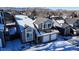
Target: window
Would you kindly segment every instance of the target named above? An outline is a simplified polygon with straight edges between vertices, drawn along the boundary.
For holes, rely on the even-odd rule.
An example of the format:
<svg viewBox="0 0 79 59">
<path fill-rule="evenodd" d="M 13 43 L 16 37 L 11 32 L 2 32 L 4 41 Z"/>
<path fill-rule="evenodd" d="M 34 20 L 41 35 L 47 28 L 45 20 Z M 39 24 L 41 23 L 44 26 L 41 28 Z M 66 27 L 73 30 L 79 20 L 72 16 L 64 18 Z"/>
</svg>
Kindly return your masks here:
<svg viewBox="0 0 79 59">
<path fill-rule="evenodd" d="M 27 33 L 27 37 L 31 36 L 29 35 L 31 34 Z"/>
<path fill-rule="evenodd" d="M 51 28 L 51 24 L 48 24 L 48 28 Z"/>
<path fill-rule="evenodd" d="M 27 33 L 27 40 L 32 40 L 32 33 Z"/>
<path fill-rule="evenodd" d="M 43 25 L 41 26 L 42 25 L 38 26 L 43 28 L 41 29 L 48 29 L 52 27 L 52 22 L 48 20 L 49 21 L 47 21 L 41 24 Z"/>
<path fill-rule="evenodd" d="M 33 29 L 29 27 L 25 29 L 25 39 L 26 41 L 30 41 L 33 40 Z"/>
<path fill-rule="evenodd" d="M 49 22 L 48 21 L 45 25 L 45 29 L 51 28 L 52 24 Z"/>
</svg>

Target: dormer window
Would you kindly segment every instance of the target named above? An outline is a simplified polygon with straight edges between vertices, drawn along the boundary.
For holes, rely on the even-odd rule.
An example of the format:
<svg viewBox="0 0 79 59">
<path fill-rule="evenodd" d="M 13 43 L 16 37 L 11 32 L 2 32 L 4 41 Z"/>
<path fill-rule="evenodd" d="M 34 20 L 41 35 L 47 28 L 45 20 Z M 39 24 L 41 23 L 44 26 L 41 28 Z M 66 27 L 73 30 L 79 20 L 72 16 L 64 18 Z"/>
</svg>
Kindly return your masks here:
<svg viewBox="0 0 79 59">
<path fill-rule="evenodd" d="M 52 27 L 52 22 L 49 20 L 45 22 L 45 29 L 48 29 Z"/>
</svg>

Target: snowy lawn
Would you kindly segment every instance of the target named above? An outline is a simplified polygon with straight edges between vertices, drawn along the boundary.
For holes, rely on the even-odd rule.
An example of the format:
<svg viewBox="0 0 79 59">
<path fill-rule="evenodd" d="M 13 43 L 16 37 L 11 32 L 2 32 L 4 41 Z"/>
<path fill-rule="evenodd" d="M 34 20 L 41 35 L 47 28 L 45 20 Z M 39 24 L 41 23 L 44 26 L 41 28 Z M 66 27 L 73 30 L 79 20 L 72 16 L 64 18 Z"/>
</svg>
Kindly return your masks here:
<svg viewBox="0 0 79 59">
<path fill-rule="evenodd" d="M 69 37 L 59 36 L 57 40 L 55 41 L 53 41 L 48 43 L 42 44 L 44 43 L 36 45 L 32 43 L 32 44 L 29 43 L 23 44 L 19 41 L 21 40 L 16 39 L 18 40 L 9 41 L 6 43 L 6 47 L 4 48 L 0 48 L 1 51 L 78 51 L 79 49 L 79 42 L 78 37 Z"/>
</svg>

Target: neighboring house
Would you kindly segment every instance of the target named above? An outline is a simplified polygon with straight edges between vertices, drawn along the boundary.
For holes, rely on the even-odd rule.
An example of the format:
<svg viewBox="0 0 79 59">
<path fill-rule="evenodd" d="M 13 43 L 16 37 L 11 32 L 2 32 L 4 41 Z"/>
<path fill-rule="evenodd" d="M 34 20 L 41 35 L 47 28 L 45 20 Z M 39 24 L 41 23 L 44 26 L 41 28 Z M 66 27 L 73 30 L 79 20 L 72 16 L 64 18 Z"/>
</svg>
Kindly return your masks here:
<svg viewBox="0 0 79 59">
<path fill-rule="evenodd" d="M 67 24 L 71 26 L 73 30 L 74 34 L 79 35 L 79 18 L 70 18 L 72 19 L 67 19 L 65 20 Z"/>
<path fill-rule="evenodd" d="M 59 31 L 61 35 L 65 35 L 65 36 L 69 35 L 73 35 L 73 31 L 71 26 L 65 23 L 64 24 L 63 22 L 62 27 L 57 27 L 57 28 Z"/>
<path fill-rule="evenodd" d="M 60 34 L 65 35 L 79 35 L 79 18 L 68 18 L 64 20 L 66 22 L 62 24 L 62 26 L 56 28 L 59 30 Z"/>
<path fill-rule="evenodd" d="M 59 34 L 66 35 L 70 35 L 71 29 L 71 28 L 67 23 L 66 25 L 65 21 L 63 17 L 55 16 L 51 16 L 52 20 L 54 24 L 52 25 L 61 33 Z"/>
<path fill-rule="evenodd" d="M 65 19 L 62 17 L 56 16 L 52 16 L 52 19 L 54 23 L 54 27 L 55 27 L 59 30 L 60 34 L 65 35 L 73 35 L 73 27 L 72 29 L 73 22 L 76 22 L 72 20 L 67 19 L 69 18 Z"/>
<path fill-rule="evenodd" d="M 36 19 L 34 23 L 36 27 L 37 28 L 39 33 L 37 35 L 37 42 L 41 42 L 39 43 L 44 42 L 48 42 L 54 40 L 56 40 L 57 36 L 57 32 L 58 34 L 59 32 L 53 28 L 53 24 L 54 24 L 52 20 L 47 18 L 39 18 L 41 17 L 37 18 Z"/>
<path fill-rule="evenodd" d="M 65 23 L 64 18 L 63 17 L 55 16 L 51 16 L 52 20 L 54 23 L 54 27 L 62 27 L 62 24 Z"/>
</svg>

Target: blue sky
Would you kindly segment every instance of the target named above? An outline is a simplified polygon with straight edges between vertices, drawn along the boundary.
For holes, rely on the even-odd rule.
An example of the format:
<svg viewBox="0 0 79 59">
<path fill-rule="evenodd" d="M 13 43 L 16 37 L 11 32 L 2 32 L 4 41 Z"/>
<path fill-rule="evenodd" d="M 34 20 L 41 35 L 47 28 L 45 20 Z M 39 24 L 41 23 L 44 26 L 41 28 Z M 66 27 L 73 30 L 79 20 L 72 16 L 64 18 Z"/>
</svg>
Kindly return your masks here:
<svg viewBox="0 0 79 59">
<path fill-rule="evenodd" d="M 79 10 L 79 7 L 47 7 L 50 9 L 54 10 L 58 9 L 69 10 Z"/>
<path fill-rule="evenodd" d="M 64 10 L 79 10 L 79 7 L 45 7 L 53 10 L 61 9 Z M 17 8 L 28 8 L 26 7 L 14 7 Z"/>
<path fill-rule="evenodd" d="M 79 7 L 46 7 L 53 10 L 61 9 L 64 10 L 79 10 Z M 26 7 L 15 7 L 18 8 L 28 8 Z"/>
</svg>

